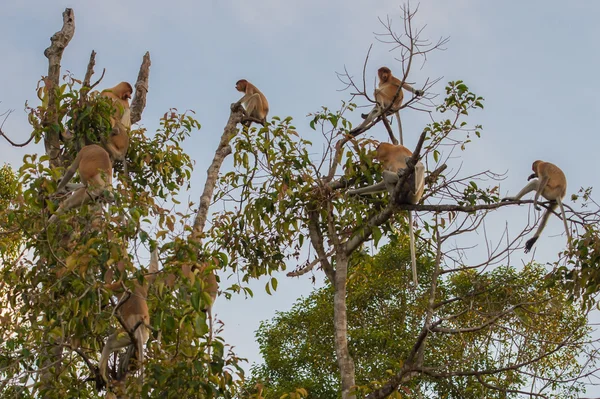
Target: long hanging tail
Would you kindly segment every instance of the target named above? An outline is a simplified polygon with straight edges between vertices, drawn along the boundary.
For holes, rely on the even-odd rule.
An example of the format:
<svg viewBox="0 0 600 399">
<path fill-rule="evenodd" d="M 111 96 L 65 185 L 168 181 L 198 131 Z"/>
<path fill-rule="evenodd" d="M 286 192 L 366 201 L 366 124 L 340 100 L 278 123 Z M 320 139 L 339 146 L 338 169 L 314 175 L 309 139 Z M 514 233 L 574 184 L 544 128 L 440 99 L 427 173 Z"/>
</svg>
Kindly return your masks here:
<svg viewBox="0 0 600 399">
<path fill-rule="evenodd" d="M 412 212 L 408 210 L 409 233 L 410 242 L 411 262 L 413 282 L 416 289 L 418 285 L 417 272 L 416 265 L 415 242 L 414 234 L 413 221 Z"/>
<path fill-rule="evenodd" d="M 397 120 L 398 126 L 399 135 L 400 145 L 403 145 L 403 138 L 402 127 L 400 118 L 399 111 L 396 111 L 395 114 Z"/>
<path fill-rule="evenodd" d="M 569 249 L 571 249 L 571 244 L 572 246 L 571 240 L 572 240 L 568 226 L 567 221 L 566 215 L 564 209 L 561 198 L 557 198 L 556 202 L 557 202 L 560 208 L 563 221 L 568 242 Z"/>
<path fill-rule="evenodd" d="M 144 378 L 144 346 L 145 340 L 144 333 L 146 329 L 146 325 L 140 325 L 135 332 L 135 335 L 137 343 L 137 354 L 139 363 L 141 380 L 143 384 Z"/>
<path fill-rule="evenodd" d="M 209 330 L 208 353 L 209 357 L 211 356 L 212 352 L 213 331 L 213 322 L 212 307 L 212 303 L 211 305 L 207 310 L 207 314 L 209 323 Z"/>
</svg>

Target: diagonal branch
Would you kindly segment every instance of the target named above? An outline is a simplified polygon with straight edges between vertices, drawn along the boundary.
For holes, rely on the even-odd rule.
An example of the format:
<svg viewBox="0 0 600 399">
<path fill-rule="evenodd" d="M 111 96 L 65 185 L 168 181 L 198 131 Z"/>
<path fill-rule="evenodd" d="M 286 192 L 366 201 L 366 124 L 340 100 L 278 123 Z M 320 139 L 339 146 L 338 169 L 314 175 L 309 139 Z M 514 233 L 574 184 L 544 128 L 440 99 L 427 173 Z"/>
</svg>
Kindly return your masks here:
<svg viewBox="0 0 600 399">
<path fill-rule="evenodd" d="M 229 119 L 226 125 L 212 162 L 207 171 L 207 177 L 202 195 L 201 194 L 199 206 L 194 223 L 192 234 L 192 239 L 199 242 L 203 233 L 208 214 L 209 207 L 211 203 L 219 172 L 223 162 L 226 157 L 231 154 L 232 150 L 229 143 L 238 134 L 237 124 L 241 122 L 244 117 L 243 107 L 233 107 L 231 111 Z"/>
<path fill-rule="evenodd" d="M 66 8 L 62 15 L 63 17 L 63 27 L 51 37 L 51 45 L 43 53 L 49 59 L 48 76 L 45 82 L 48 95 L 48 106 L 44 116 L 43 125 L 47 128 L 44 140 L 46 154 L 50 157 L 50 166 L 60 166 L 59 154 L 60 148 L 60 132 L 52 127 L 58 125 L 58 111 L 56 108 L 56 89 L 59 85 L 60 71 L 60 65 L 63 53 L 73 36 L 75 31 L 75 24 L 74 13 L 72 9 Z"/>
</svg>

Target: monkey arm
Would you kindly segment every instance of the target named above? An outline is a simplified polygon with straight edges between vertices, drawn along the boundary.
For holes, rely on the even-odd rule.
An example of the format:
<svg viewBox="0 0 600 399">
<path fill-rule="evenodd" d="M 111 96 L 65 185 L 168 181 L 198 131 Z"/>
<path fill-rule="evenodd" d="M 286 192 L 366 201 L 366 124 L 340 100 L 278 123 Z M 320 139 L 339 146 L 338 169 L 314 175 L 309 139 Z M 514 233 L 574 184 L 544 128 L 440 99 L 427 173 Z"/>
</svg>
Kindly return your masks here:
<svg viewBox="0 0 600 399">
<path fill-rule="evenodd" d="M 415 89 L 410 85 L 407 83 L 403 83 L 402 87 L 406 90 L 412 93 L 416 96 L 419 97 L 424 95 L 424 91 L 416 89 Z"/>
<path fill-rule="evenodd" d="M 549 180 L 549 176 L 543 176 L 539 181 L 534 199 L 534 208 L 539 211 L 541 209 L 538 204 L 538 200 Z"/>
</svg>

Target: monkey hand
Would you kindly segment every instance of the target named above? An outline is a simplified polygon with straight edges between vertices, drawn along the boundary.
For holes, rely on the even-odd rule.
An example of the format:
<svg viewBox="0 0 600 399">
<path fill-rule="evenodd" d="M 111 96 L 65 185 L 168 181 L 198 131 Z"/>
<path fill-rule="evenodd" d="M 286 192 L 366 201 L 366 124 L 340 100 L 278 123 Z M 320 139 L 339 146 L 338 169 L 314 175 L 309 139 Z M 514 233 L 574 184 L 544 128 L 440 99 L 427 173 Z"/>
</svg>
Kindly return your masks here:
<svg viewBox="0 0 600 399">
<path fill-rule="evenodd" d="M 534 207 L 537 211 L 541 211 L 542 209 L 539 205 L 535 204 L 534 203 Z"/>
<path fill-rule="evenodd" d="M 424 95 L 424 91 L 422 90 L 418 90 L 417 88 L 414 93 L 416 97 L 420 97 Z"/>
<path fill-rule="evenodd" d="M 230 108 L 231 110 L 231 111 L 235 112 L 240 106 L 241 108 L 241 104 L 239 101 L 235 103 L 232 103 Z M 242 109 L 243 111 L 243 108 Z"/>
</svg>

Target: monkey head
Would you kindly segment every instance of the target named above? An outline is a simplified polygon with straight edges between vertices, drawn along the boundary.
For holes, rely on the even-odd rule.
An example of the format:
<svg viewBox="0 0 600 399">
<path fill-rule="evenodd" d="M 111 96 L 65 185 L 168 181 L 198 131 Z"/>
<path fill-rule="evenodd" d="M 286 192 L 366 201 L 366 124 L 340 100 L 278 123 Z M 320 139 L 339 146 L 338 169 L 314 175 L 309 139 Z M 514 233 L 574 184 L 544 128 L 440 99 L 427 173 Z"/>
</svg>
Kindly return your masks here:
<svg viewBox="0 0 600 399">
<path fill-rule="evenodd" d="M 236 89 L 241 92 L 245 92 L 246 90 L 247 85 L 248 81 L 244 79 L 243 79 L 236 81 Z"/>
<path fill-rule="evenodd" d="M 126 100 L 131 99 L 132 93 L 133 93 L 133 89 L 131 85 L 127 82 L 122 82 L 113 88 L 113 93 L 117 96 L 123 100 Z"/>
<path fill-rule="evenodd" d="M 532 169 L 534 173 L 529 176 L 528 179 L 529 180 L 533 179 L 538 177 L 538 169 L 539 165 L 544 161 L 539 160 L 535 160 L 532 165 Z"/>
<path fill-rule="evenodd" d="M 391 70 L 387 67 L 382 67 L 378 69 L 378 75 L 381 83 L 386 83 L 392 75 Z"/>
</svg>

